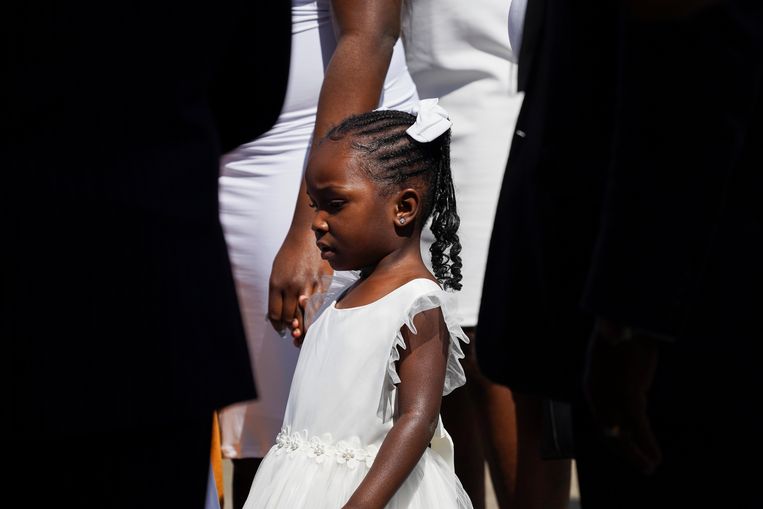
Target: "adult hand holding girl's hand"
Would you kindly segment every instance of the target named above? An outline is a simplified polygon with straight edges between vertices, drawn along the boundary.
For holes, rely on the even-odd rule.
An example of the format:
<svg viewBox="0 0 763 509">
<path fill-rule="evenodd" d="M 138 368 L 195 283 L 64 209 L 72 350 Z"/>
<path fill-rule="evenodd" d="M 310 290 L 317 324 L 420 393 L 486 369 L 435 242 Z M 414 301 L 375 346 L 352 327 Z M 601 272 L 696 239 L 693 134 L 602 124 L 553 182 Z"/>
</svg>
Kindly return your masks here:
<svg viewBox="0 0 763 509">
<path fill-rule="evenodd" d="M 288 328 L 291 332 L 295 346 L 300 346 L 304 337 L 303 309 L 308 297 L 320 289 L 320 285 L 324 277 L 333 274 L 331 267 L 320 258 L 320 253 L 315 244 L 315 238 L 312 231 L 300 232 L 292 228 L 275 258 L 271 273 L 269 289 L 268 318 L 275 330 L 281 332 Z"/>
<path fill-rule="evenodd" d="M 401 0 L 376 0 L 358 3 L 351 0 L 331 0 L 337 39 L 337 44 L 325 74 L 318 103 L 313 143 L 313 149 L 331 127 L 350 115 L 369 111 L 377 107 L 394 48 L 400 32 Z M 324 276 L 331 276 L 333 272 L 328 263 L 322 260 L 315 244 L 315 237 L 310 227 L 313 215 L 303 179 L 298 196 L 291 228 L 274 261 L 270 282 L 268 318 L 278 332 L 287 328 L 291 329 L 295 344 L 300 346 L 304 335 L 304 323 L 299 303 L 302 296 L 309 297 L 319 289 Z"/>
</svg>

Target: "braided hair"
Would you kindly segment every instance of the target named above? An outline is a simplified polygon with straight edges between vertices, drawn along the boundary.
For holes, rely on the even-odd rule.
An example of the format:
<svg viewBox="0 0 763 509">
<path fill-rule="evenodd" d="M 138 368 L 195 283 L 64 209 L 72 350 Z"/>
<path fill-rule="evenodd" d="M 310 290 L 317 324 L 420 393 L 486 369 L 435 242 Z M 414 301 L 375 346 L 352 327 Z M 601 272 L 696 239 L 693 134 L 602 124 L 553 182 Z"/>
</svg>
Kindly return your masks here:
<svg viewBox="0 0 763 509">
<path fill-rule="evenodd" d="M 382 192 L 392 193 L 407 184 L 422 189 L 422 227 L 431 216 L 431 227 L 435 240 L 430 249 L 432 263 L 435 276 L 445 288 L 461 290 L 461 247 L 457 233 L 460 221 L 456 208 L 455 194 L 450 167 L 450 129 L 429 144 L 416 141 L 405 132 L 415 121 L 417 117 L 404 112 L 392 110 L 381 110 L 348 117 L 329 131 L 325 138 L 336 142 L 350 135 L 350 148 L 359 153 L 361 166 L 373 180 L 381 184 Z"/>
</svg>

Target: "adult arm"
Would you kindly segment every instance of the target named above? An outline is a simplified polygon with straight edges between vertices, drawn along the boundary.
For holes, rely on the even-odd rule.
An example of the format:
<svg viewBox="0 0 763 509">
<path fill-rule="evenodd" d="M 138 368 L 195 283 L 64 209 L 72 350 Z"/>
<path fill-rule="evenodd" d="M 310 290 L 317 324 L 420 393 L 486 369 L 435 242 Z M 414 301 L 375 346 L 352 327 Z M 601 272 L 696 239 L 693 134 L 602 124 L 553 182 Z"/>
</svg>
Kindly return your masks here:
<svg viewBox="0 0 763 509">
<path fill-rule="evenodd" d="M 326 71 L 319 98 L 312 146 L 316 145 L 332 126 L 348 116 L 372 110 L 377 107 L 395 44 L 399 36 L 401 0 L 370 0 L 362 2 L 353 2 L 349 0 L 332 0 L 332 7 L 336 25 L 337 45 Z M 290 229 L 274 261 L 270 281 L 268 318 L 277 331 L 292 326 L 293 319 L 298 316 L 300 333 L 293 333 L 296 342 L 301 343 L 302 324 L 299 309 L 299 299 L 302 294 L 308 296 L 318 289 L 323 276 L 331 273 L 330 266 L 321 260 L 310 225 L 312 214 L 303 179 L 301 185 Z"/>
<path fill-rule="evenodd" d="M 418 334 L 412 334 L 405 325 L 402 330 L 407 348 L 402 350 L 398 368 L 400 382 L 397 388 L 398 415 L 392 428 L 383 442 L 373 464 L 368 473 L 343 509 L 382 509 L 397 491 L 416 465 L 429 445 L 437 426 L 447 363 L 450 337 L 439 309 L 433 309 L 417 314 L 413 321 Z"/>
<path fill-rule="evenodd" d="M 662 452 L 653 431 L 648 415 L 648 397 L 656 372 L 659 356 L 659 343 L 664 340 L 635 331 L 627 334 L 620 325 L 599 317 L 589 345 L 584 382 L 585 393 L 594 419 L 600 426 L 611 447 L 622 457 L 645 474 L 653 473 L 662 460 Z"/>
</svg>

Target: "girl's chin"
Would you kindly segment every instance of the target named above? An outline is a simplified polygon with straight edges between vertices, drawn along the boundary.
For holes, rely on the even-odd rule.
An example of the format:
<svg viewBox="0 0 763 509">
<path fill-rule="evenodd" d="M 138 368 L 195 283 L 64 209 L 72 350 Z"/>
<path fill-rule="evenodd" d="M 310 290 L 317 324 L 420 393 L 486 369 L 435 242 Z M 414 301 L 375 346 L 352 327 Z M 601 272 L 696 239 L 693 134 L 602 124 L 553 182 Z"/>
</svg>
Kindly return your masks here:
<svg viewBox="0 0 763 509">
<path fill-rule="evenodd" d="M 332 258 L 331 258 L 326 259 L 326 260 L 334 271 L 343 271 L 352 270 L 354 269 L 348 267 L 344 264 L 337 260 Z"/>
<path fill-rule="evenodd" d="M 334 271 L 351 271 L 360 270 L 360 267 L 342 260 L 335 257 L 327 257 L 329 258 L 324 258 L 329 264 Z"/>
</svg>

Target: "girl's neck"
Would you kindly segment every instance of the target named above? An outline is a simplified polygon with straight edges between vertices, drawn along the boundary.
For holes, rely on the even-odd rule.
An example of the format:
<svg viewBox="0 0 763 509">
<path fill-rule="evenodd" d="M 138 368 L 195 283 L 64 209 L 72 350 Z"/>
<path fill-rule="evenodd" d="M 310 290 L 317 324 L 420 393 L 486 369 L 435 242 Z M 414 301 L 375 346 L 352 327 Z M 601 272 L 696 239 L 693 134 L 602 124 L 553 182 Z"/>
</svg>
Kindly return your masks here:
<svg viewBox="0 0 763 509">
<path fill-rule="evenodd" d="M 382 258 L 377 264 L 361 269 L 361 278 L 366 279 L 370 278 L 379 279 L 406 280 L 413 276 L 429 275 L 430 274 L 421 256 L 419 235 L 404 245 Z"/>
<path fill-rule="evenodd" d="M 400 286 L 414 279 L 421 278 L 430 279 L 437 282 L 427 268 L 423 261 L 418 243 L 412 243 L 386 256 L 375 265 L 361 270 L 361 280 L 341 299 L 344 307 L 353 307 L 367 304 L 374 301 Z"/>
</svg>

